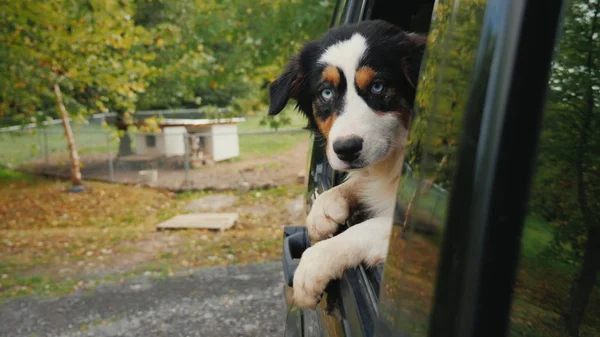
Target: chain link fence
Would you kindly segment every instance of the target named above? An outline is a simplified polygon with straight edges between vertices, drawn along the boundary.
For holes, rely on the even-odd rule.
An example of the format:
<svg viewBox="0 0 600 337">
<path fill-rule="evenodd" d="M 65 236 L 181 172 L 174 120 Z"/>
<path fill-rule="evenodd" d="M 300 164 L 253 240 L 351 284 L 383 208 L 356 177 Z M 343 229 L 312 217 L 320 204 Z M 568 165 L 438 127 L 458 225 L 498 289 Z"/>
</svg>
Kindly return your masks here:
<svg viewBox="0 0 600 337">
<path fill-rule="evenodd" d="M 274 186 L 297 182 L 303 179 L 309 136 L 308 132 L 300 128 L 249 130 L 243 119 L 211 122 L 189 119 L 173 119 L 170 124 L 163 125 L 160 132 L 154 133 L 118 131 L 115 127 L 107 127 L 105 118 L 91 118 L 86 125 L 70 121 L 80 159 L 83 179 L 133 184 L 139 184 L 176 190 L 197 189 L 244 189 Z M 41 127 L 33 125 L 0 129 L 0 165 L 50 177 L 68 178 L 70 171 L 70 157 L 61 121 L 52 121 Z"/>
</svg>

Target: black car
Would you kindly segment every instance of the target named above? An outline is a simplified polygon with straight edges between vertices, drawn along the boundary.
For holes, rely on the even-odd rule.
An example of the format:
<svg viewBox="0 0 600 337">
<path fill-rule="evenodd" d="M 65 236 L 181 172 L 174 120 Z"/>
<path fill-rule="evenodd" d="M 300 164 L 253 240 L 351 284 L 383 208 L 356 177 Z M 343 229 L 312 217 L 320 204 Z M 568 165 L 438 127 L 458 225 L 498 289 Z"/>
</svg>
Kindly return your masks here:
<svg viewBox="0 0 600 337">
<path fill-rule="evenodd" d="M 341 279 L 330 282 L 316 310 L 301 310 L 291 302 L 293 273 L 303 251 L 311 244 L 304 227 L 285 227 L 283 255 L 287 309 L 285 336 L 600 336 L 600 173 L 600 2 L 595 0 L 437 0 L 337 0 L 331 27 L 371 19 L 383 19 L 408 30 L 428 34 L 428 45 L 422 64 L 402 179 L 398 188 L 397 203 L 387 261 L 376 269 L 358 268 L 347 270 Z M 317 195 L 341 182 L 344 174 L 329 167 L 321 142 L 313 141 L 307 165 L 306 202 L 307 212 Z M 346 225 L 350 226 L 362 216 L 359 211 Z"/>
</svg>

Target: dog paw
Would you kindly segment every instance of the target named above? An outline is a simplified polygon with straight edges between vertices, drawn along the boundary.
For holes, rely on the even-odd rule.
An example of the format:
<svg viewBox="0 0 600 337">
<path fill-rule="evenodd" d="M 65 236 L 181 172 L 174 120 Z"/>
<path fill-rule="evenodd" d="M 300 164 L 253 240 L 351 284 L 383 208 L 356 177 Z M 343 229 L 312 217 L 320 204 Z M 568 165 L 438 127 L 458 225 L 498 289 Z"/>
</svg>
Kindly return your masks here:
<svg viewBox="0 0 600 337">
<path fill-rule="evenodd" d="M 299 265 L 294 274 L 293 286 L 294 302 L 298 306 L 303 308 L 314 309 L 321 299 L 322 294 L 329 281 L 340 277 L 343 272 L 343 266 L 337 262 L 341 261 L 335 254 L 334 248 L 329 241 L 323 241 L 307 249 L 302 255 Z"/>
<path fill-rule="evenodd" d="M 339 191 L 335 189 L 332 189 L 325 192 L 317 197 L 306 220 L 306 226 L 311 239 L 316 242 L 330 237 L 334 234 L 340 225 L 349 217 L 350 207 L 348 202 Z"/>
</svg>

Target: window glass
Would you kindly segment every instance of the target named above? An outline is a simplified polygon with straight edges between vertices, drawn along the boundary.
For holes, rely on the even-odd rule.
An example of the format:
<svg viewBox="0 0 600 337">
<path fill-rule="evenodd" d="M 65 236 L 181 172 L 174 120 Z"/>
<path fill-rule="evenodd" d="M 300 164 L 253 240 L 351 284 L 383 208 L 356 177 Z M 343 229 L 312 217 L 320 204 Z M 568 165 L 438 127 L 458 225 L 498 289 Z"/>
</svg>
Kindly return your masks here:
<svg viewBox="0 0 600 337">
<path fill-rule="evenodd" d="M 347 0 L 337 0 L 336 5 L 335 11 L 332 19 L 331 26 L 336 26 L 340 24 L 341 22 L 342 16 L 344 12 L 346 6 Z"/>
<path fill-rule="evenodd" d="M 398 191 L 398 202 L 387 261 L 385 265 L 380 300 L 380 313 L 382 329 L 392 331 L 401 331 L 413 336 L 427 336 L 427 328 L 434 289 L 440 244 L 447 210 L 448 191 L 454 174 L 458 142 L 463 123 L 463 117 L 471 83 L 486 4 L 486 0 L 438 0 L 435 4 L 426 54 L 423 61 L 415 107 L 406 154 L 406 164 Z"/>
<path fill-rule="evenodd" d="M 571 0 L 566 3 L 565 14 L 552 68 L 533 184 L 530 196 L 529 211 L 522 236 L 520 265 L 511 309 L 510 336 L 600 336 L 600 109 L 600 4 L 598 0 Z"/>
</svg>

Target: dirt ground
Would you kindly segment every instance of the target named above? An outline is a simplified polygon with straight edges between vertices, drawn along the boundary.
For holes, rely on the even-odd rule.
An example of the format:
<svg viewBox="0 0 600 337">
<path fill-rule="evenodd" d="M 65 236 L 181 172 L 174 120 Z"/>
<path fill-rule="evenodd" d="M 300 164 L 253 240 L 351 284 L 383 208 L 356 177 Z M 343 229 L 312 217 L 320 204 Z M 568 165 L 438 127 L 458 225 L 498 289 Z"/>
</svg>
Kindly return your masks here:
<svg viewBox="0 0 600 337">
<path fill-rule="evenodd" d="M 121 160 L 113 159 L 113 181 L 109 169 L 109 155 L 105 153 L 95 154 L 84 154 L 80 156 L 83 164 L 81 169 L 84 179 L 92 180 L 136 184 L 140 184 L 177 191 L 190 189 L 195 190 L 217 190 L 221 191 L 237 189 L 242 184 L 250 189 L 261 188 L 266 188 L 301 182 L 306 164 L 306 158 L 309 145 L 308 141 L 301 141 L 290 150 L 271 155 L 251 155 L 232 160 L 190 169 L 189 174 L 189 186 L 186 182 L 186 171 L 182 158 L 167 160 L 154 161 L 142 164 L 134 164 Z M 25 171 L 50 177 L 69 178 L 68 157 L 64 154 L 51 156 L 48 160 L 40 159 L 29 162 L 22 167 Z M 149 182 L 140 176 L 139 171 L 153 169 L 157 171 L 157 181 Z"/>
<path fill-rule="evenodd" d="M 70 182 L 62 180 L 53 180 L 20 173 L 12 173 L 0 183 L 0 300 L 29 294 L 42 295 L 55 295 L 90 289 L 107 280 L 116 280 L 142 274 L 149 277 L 168 277 L 182 269 L 210 266 L 254 263 L 277 260 L 281 253 L 282 227 L 290 225 L 302 225 L 305 217 L 303 206 L 303 185 L 297 183 L 270 188 L 245 191 L 193 191 L 178 193 L 136 185 L 111 184 L 100 182 L 86 182 L 86 189 L 80 193 L 69 193 Z M 234 227 L 222 233 L 206 230 L 188 230 L 156 231 L 156 225 L 178 214 L 202 211 L 189 209 L 188 204 L 213 205 L 205 199 L 221 197 L 231 200 L 209 211 L 214 212 L 237 212 L 239 217 Z"/>
</svg>

